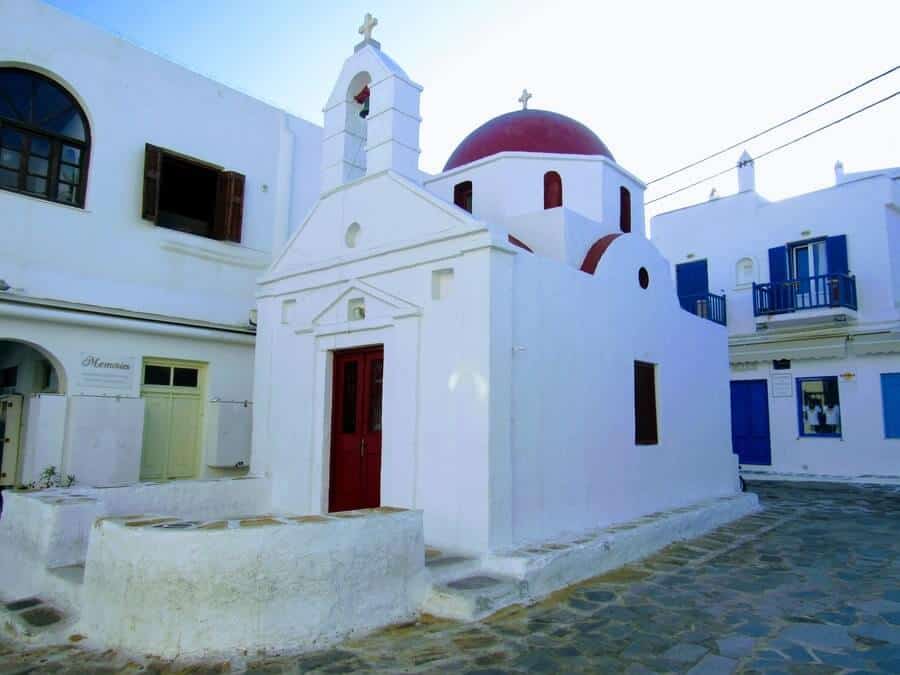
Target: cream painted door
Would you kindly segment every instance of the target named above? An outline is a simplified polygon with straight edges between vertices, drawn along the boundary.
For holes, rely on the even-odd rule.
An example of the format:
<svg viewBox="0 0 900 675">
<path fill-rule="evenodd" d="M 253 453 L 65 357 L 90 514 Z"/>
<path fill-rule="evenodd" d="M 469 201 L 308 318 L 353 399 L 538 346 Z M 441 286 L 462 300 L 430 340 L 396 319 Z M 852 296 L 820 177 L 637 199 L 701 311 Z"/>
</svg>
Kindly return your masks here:
<svg viewBox="0 0 900 675">
<path fill-rule="evenodd" d="M 16 481 L 20 442 L 22 407 L 22 395 L 13 394 L 0 397 L 0 486 L 13 486 Z"/>
<path fill-rule="evenodd" d="M 198 364 L 145 360 L 141 394 L 145 401 L 145 413 L 141 473 L 141 480 L 160 480 L 195 477 L 198 467 L 203 411 L 201 386 L 202 366 Z"/>
</svg>

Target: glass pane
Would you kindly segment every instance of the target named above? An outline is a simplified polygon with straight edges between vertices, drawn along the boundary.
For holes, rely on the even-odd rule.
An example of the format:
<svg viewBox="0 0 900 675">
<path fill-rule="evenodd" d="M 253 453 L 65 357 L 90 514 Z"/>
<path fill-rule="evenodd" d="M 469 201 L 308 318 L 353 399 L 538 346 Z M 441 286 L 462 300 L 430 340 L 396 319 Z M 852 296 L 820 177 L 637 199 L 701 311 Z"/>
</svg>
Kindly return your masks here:
<svg viewBox="0 0 900 675">
<path fill-rule="evenodd" d="M 357 403 L 358 361 L 349 361 L 344 364 L 342 397 L 343 395 L 341 416 L 343 433 L 356 433 Z"/>
<path fill-rule="evenodd" d="M 62 150 L 62 160 L 76 165 L 80 163 L 80 150 L 71 146 L 63 145 Z"/>
<path fill-rule="evenodd" d="M 60 164 L 59 175 L 59 179 L 71 183 L 77 183 L 79 179 L 79 172 L 77 168 L 67 164 Z"/>
<path fill-rule="evenodd" d="M 72 99 L 64 90 L 50 82 L 38 79 L 33 104 L 32 123 L 41 127 L 57 133 L 81 140 L 85 140 L 84 127 L 79 113 Z"/>
<path fill-rule="evenodd" d="M 75 186 L 67 183 L 59 182 L 57 189 L 57 200 L 63 202 L 75 204 L 76 196 L 77 192 Z"/>
<path fill-rule="evenodd" d="M 801 420 L 804 435 L 841 435 L 841 424 L 839 398 L 837 379 L 833 377 L 801 381 Z"/>
<path fill-rule="evenodd" d="M 16 130 L 8 128 L 0 129 L 0 145 L 6 148 L 14 150 L 21 150 L 23 145 L 24 137 L 22 133 Z"/>
<path fill-rule="evenodd" d="M 50 154 L 50 140 L 43 137 L 33 136 L 32 135 L 30 144 L 29 153 L 31 155 L 48 158 Z"/>
<path fill-rule="evenodd" d="M 171 368 L 164 366 L 150 365 L 146 365 L 144 373 L 144 384 L 149 385 L 161 385 L 168 386 L 170 383 L 170 376 Z"/>
<path fill-rule="evenodd" d="M 47 195 L 47 180 L 43 178 L 38 178 L 31 176 L 26 176 L 26 190 L 33 193 Z"/>
<path fill-rule="evenodd" d="M 380 432 L 382 429 L 382 402 L 383 380 L 383 359 L 372 360 L 370 367 L 369 412 L 369 431 Z"/>
<path fill-rule="evenodd" d="M 11 70 L 0 70 L 0 117 L 5 117 L 27 122 L 32 78 L 27 72 Z"/>
<path fill-rule="evenodd" d="M 194 368 L 180 368 L 176 367 L 174 370 L 174 378 L 173 382 L 174 386 L 187 387 L 198 387 L 198 370 Z"/>
<path fill-rule="evenodd" d="M 18 173 L 5 169 L 0 168 L 0 186 L 10 188 L 18 188 Z"/>
<path fill-rule="evenodd" d="M 4 149 L 0 149 L 0 166 L 7 168 L 16 170 L 19 168 L 21 159 L 21 154 L 15 151 L 2 148 Z"/>
<path fill-rule="evenodd" d="M 39 176 L 46 177 L 48 172 L 49 164 L 48 160 L 38 157 L 30 157 L 28 163 L 28 169 L 29 173 Z"/>
</svg>

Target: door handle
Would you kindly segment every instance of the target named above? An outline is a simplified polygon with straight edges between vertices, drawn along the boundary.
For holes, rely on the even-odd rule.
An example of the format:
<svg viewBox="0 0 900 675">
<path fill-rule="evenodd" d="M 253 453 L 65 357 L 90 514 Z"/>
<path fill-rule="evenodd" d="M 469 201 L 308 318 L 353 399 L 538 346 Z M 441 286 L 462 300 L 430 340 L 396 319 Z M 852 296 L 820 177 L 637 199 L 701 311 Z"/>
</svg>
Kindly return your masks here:
<svg viewBox="0 0 900 675">
<path fill-rule="evenodd" d="M 362 458 L 365 454 L 365 446 L 366 444 L 365 439 L 364 437 L 361 441 L 360 451 L 360 455 Z"/>
</svg>

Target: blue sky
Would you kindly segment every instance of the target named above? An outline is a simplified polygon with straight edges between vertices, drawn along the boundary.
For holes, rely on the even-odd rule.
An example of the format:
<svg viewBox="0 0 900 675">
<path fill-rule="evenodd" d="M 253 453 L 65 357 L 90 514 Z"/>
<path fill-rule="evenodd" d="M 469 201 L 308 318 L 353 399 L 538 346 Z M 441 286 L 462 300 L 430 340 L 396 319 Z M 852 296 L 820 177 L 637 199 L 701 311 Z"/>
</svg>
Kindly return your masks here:
<svg viewBox="0 0 900 675">
<path fill-rule="evenodd" d="M 421 168 L 438 172 L 457 143 L 470 131 L 495 115 L 515 109 L 523 86 L 534 93 L 530 107 L 550 109 L 577 118 L 599 134 L 623 166 L 646 181 L 732 143 L 900 63 L 895 31 L 900 22 L 900 3 L 895 0 L 858 0 L 854 3 L 796 0 L 646 2 L 499 0 L 456 0 L 452 3 L 396 0 L 317 2 L 302 0 L 54 0 L 50 3 L 185 66 L 320 124 L 321 108 L 342 65 L 359 38 L 356 30 L 368 10 L 380 19 L 374 38 L 424 89 L 422 99 Z M 832 183 L 834 160 L 843 159 L 848 172 L 900 164 L 900 97 L 757 164 L 757 189 L 772 200 Z M 900 89 L 899 72 L 819 113 L 749 145 L 753 155 Z M 654 205 L 649 214 L 705 199 L 714 184 L 722 195 L 736 190 L 734 173 Z M 648 190 L 649 199 L 735 163 L 739 150 Z"/>
</svg>

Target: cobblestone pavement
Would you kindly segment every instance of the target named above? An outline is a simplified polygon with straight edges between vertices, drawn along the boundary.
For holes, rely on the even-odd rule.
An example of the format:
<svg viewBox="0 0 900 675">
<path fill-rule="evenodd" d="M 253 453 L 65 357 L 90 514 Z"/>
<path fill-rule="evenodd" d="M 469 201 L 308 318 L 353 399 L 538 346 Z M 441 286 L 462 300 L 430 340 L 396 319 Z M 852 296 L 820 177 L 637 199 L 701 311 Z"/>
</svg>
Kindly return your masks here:
<svg viewBox="0 0 900 675">
<path fill-rule="evenodd" d="M 749 488 L 759 493 L 766 510 L 697 540 L 671 546 L 655 556 L 567 590 L 529 608 L 512 608 L 487 620 L 470 624 L 424 620 L 414 625 L 391 628 L 323 652 L 291 657 L 243 657 L 232 662 L 231 671 L 257 674 L 366 672 L 489 673 L 527 672 L 608 673 L 688 672 L 695 675 L 737 672 L 786 673 L 900 672 L 900 489 L 861 487 L 828 484 L 754 484 Z M 183 669 L 154 661 L 130 662 L 115 653 L 100 655 L 69 647 L 22 653 L 0 644 L 0 673 L 225 672 L 230 664 L 215 664 Z"/>
</svg>

